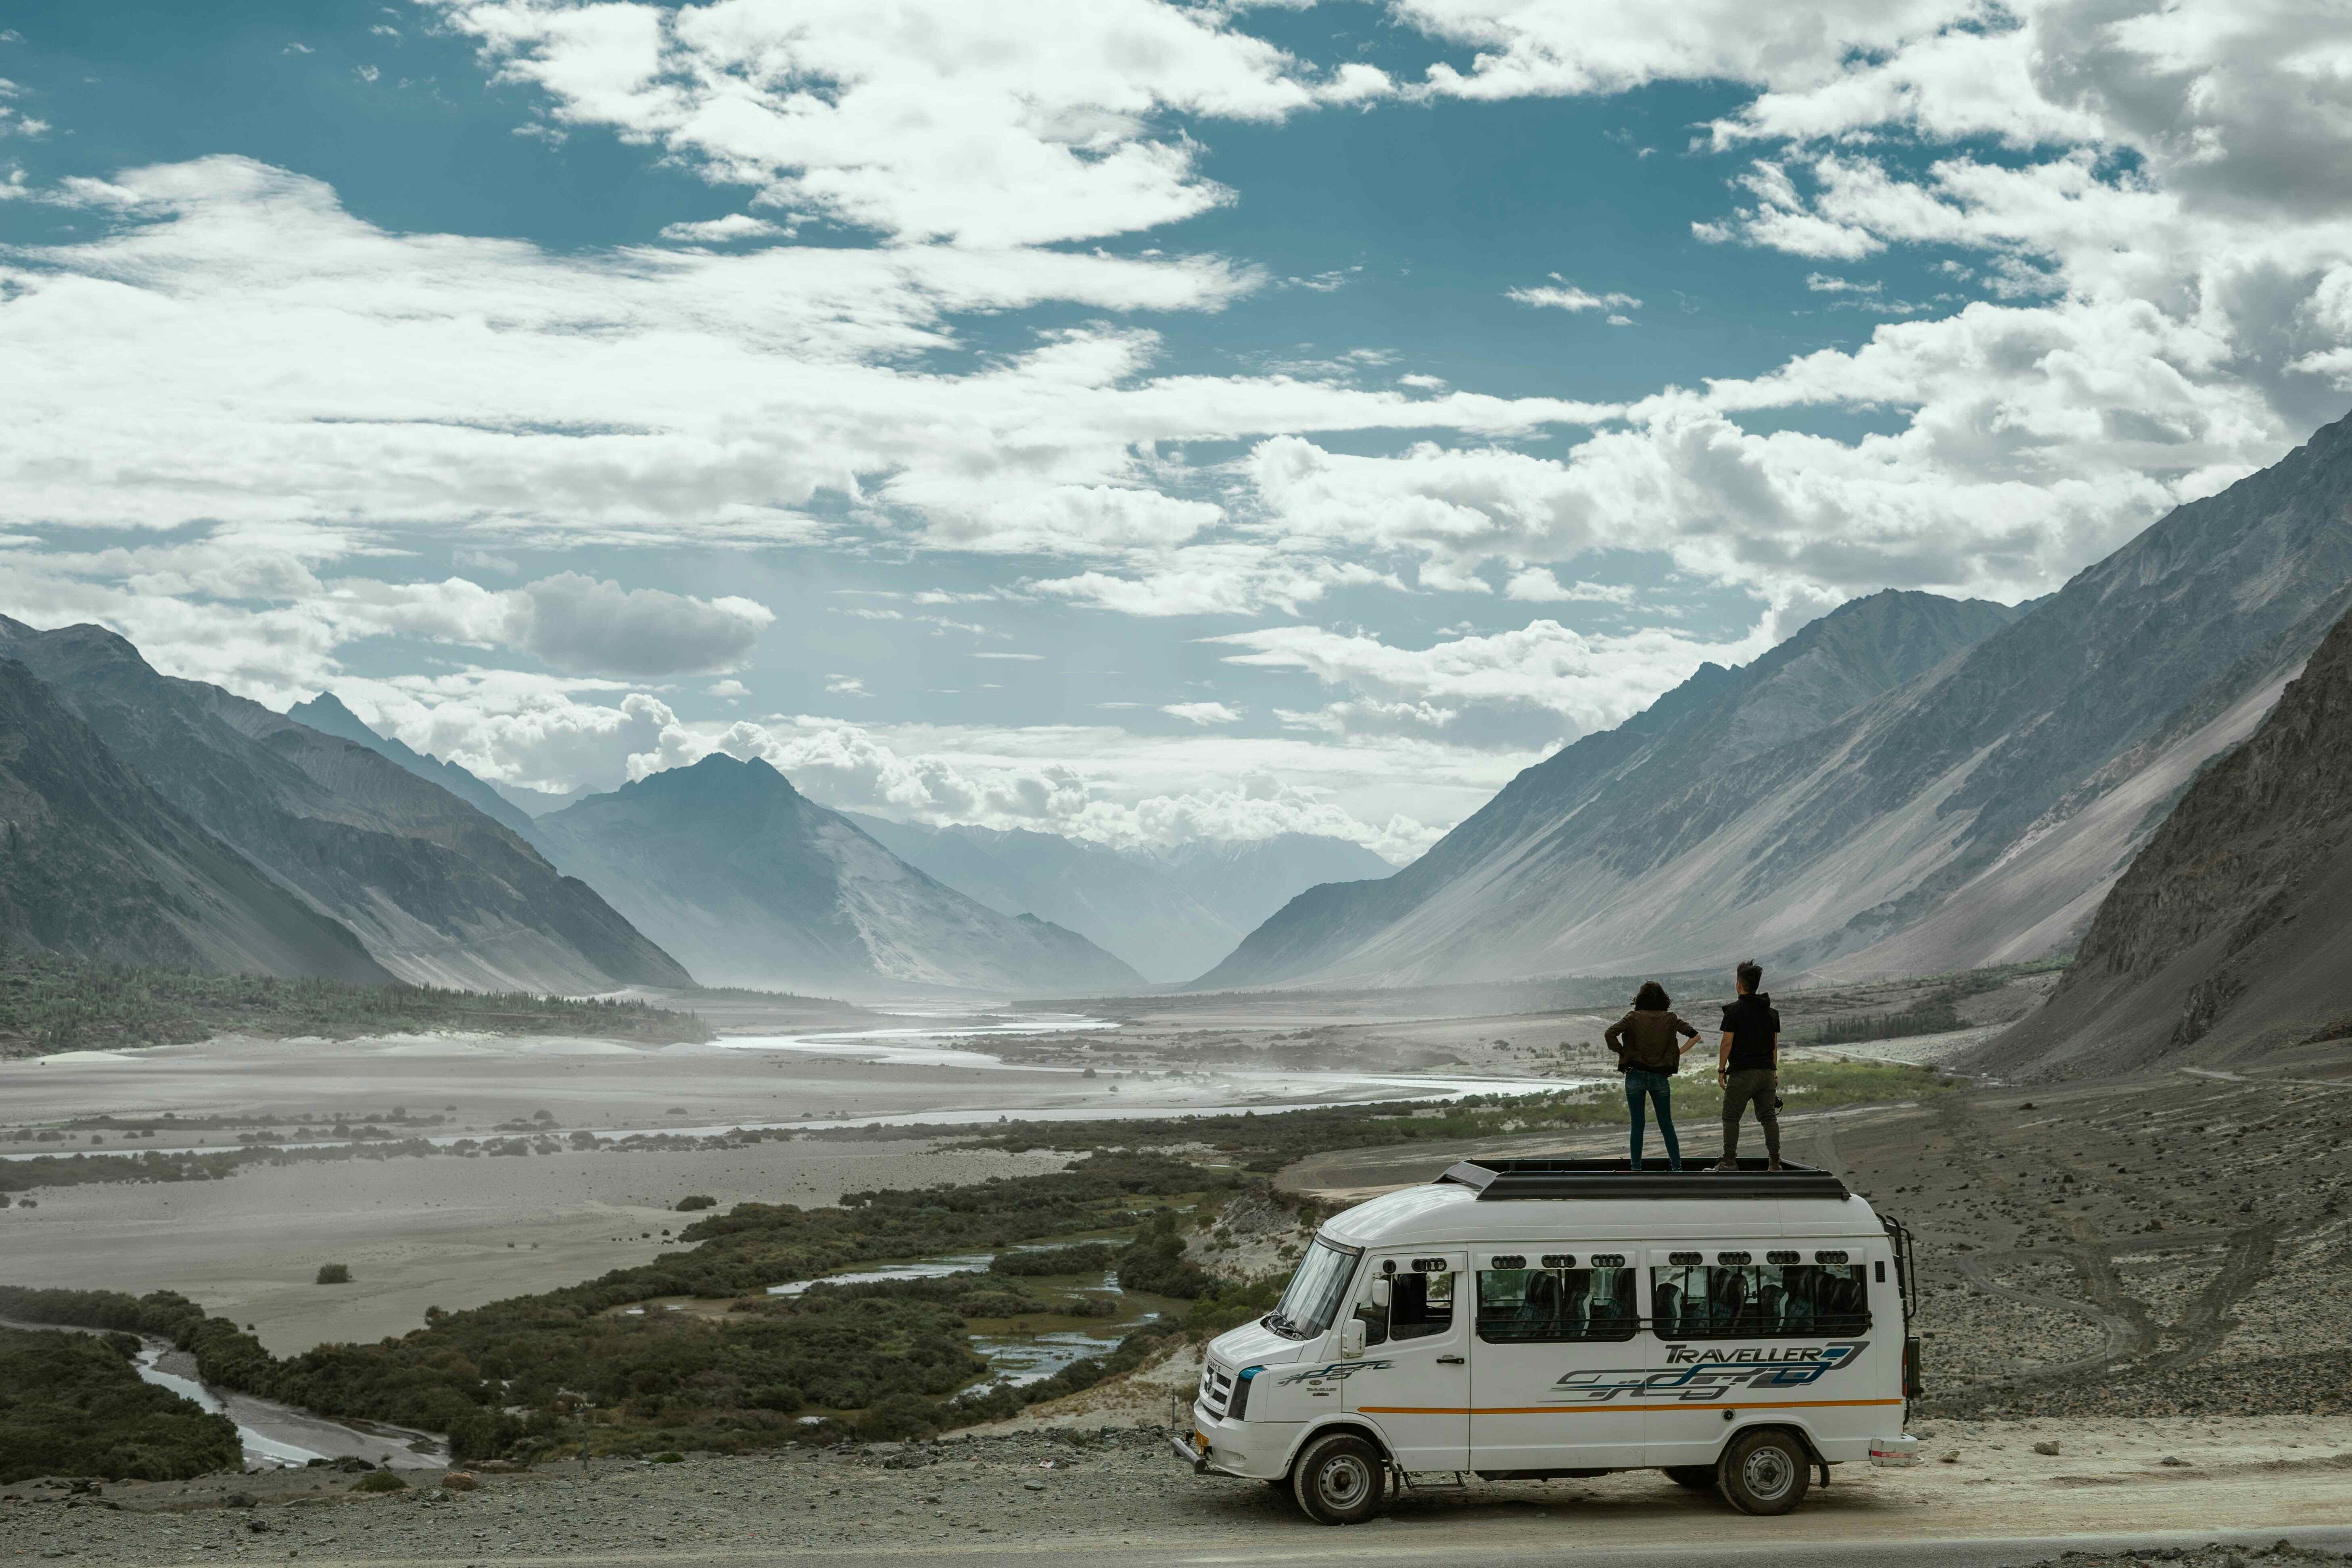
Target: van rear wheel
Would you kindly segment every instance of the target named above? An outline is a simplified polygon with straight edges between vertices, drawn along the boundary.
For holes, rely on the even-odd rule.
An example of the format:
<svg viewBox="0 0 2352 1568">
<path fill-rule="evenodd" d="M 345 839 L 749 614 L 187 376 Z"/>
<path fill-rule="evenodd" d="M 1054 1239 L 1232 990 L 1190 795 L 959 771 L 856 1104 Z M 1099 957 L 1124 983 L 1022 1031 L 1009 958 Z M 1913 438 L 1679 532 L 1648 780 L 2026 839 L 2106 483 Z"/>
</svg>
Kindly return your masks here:
<svg viewBox="0 0 2352 1568">
<path fill-rule="evenodd" d="M 1321 1524 L 1340 1525 L 1363 1522 L 1380 1513 L 1386 1499 L 1387 1468 L 1385 1458 L 1370 1442 L 1353 1434 L 1338 1433 L 1310 1442 L 1293 1469 L 1292 1483 L 1295 1499 L 1307 1516 Z"/>
<path fill-rule="evenodd" d="M 1802 1442 L 1790 1433 L 1775 1429 L 1739 1434 L 1727 1446 L 1717 1466 L 1717 1478 L 1723 1496 L 1742 1512 L 1761 1517 L 1789 1513 L 1801 1502 L 1809 1488 L 1811 1458 Z"/>
<path fill-rule="evenodd" d="M 1696 1490 L 1711 1490 L 1717 1487 L 1717 1478 L 1716 1468 L 1710 1466 L 1677 1466 L 1664 1468 L 1664 1472 L 1667 1478 L 1681 1487 Z"/>
</svg>

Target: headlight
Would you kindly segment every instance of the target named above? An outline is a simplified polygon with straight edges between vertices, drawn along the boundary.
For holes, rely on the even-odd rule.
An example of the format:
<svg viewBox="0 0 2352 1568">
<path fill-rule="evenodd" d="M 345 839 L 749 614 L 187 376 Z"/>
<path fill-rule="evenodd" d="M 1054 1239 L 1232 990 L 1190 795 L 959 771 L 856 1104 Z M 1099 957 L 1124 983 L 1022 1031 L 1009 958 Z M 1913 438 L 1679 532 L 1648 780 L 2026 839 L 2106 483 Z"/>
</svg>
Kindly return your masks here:
<svg viewBox="0 0 2352 1568">
<path fill-rule="evenodd" d="M 1242 1369 L 1236 1375 L 1233 1392 L 1226 1413 L 1229 1418 L 1235 1420 L 1245 1419 L 1250 1391 L 1255 1379 L 1265 1368 L 1258 1366 L 1249 1366 Z"/>
</svg>

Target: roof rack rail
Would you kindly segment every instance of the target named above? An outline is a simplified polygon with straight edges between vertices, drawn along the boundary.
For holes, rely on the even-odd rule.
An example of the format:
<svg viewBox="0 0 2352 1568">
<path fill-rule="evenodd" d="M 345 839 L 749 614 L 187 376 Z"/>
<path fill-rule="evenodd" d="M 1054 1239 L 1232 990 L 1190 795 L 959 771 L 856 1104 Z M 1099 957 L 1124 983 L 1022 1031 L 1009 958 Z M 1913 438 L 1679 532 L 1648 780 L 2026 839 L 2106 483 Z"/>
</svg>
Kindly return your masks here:
<svg viewBox="0 0 2352 1568">
<path fill-rule="evenodd" d="M 1823 1198 L 1843 1201 L 1852 1194 L 1838 1176 L 1817 1168 L 1786 1164 L 1779 1172 L 1768 1171 L 1766 1159 L 1742 1159 L 1736 1172 L 1719 1172 L 1703 1165 L 1675 1173 L 1659 1161 L 1634 1171 L 1625 1161 L 1603 1159 L 1464 1159 L 1435 1179 L 1472 1187 L 1481 1201 L 1528 1199 L 1759 1199 Z"/>
</svg>

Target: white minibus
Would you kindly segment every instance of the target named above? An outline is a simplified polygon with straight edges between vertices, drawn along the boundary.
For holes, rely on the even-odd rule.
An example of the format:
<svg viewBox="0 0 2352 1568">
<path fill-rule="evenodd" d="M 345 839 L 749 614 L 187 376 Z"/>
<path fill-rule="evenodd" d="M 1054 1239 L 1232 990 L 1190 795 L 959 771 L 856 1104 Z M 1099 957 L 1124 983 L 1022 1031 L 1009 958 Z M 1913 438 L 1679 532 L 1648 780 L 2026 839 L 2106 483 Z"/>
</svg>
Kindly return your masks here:
<svg viewBox="0 0 2352 1568">
<path fill-rule="evenodd" d="M 1344 1211 L 1319 1228 L 1274 1312 L 1211 1342 L 1196 1395 L 1171 1413 L 1175 1450 L 1198 1471 L 1286 1485 L 1307 1516 L 1331 1525 L 1371 1519 L 1399 1489 L 1483 1479 L 1552 1479 L 1648 1467 L 1754 1515 L 1786 1513 L 1837 1463 L 1916 1464 L 1917 1441 L 1904 1433 L 1907 1399 L 1917 1396 L 1917 1344 L 1908 1330 L 1916 1282 L 1907 1232 L 1823 1171 L 1748 1161 L 1738 1172 L 1630 1170 L 1623 1161 L 1480 1159 L 1459 1162 L 1433 1183 L 1398 1190 Z"/>
</svg>

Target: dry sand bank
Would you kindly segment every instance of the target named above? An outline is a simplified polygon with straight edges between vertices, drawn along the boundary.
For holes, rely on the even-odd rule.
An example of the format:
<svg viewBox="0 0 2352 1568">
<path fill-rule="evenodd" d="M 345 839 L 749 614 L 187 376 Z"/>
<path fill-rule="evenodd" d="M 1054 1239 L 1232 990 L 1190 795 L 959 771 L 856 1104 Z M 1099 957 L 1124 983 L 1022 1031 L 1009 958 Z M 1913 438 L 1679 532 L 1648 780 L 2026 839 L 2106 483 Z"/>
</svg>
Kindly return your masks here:
<svg viewBox="0 0 2352 1568">
<path fill-rule="evenodd" d="M 723 1208 L 739 1201 L 832 1205 L 843 1191 L 969 1182 L 1060 1168 L 1062 1156 L 940 1152 L 929 1142 L 793 1142 L 701 1152 L 576 1152 L 514 1158 L 432 1158 L 251 1168 L 226 1180 L 171 1184 L 97 1184 L 46 1191 L 37 1209 L 0 1211 L 0 1284 L 144 1291 L 167 1288 L 245 1324 L 276 1354 L 293 1354 L 325 1341 L 369 1341 L 422 1327 L 426 1306 L 460 1310 L 503 1298 L 572 1285 L 676 1247 L 661 1235 L 691 1220 L 668 1207 L 688 1193 L 714 1195 Z M 319 1264 L 349 1263 L 356 1282 L 337 1288 L 312 1283 Z"/>
</svg>

